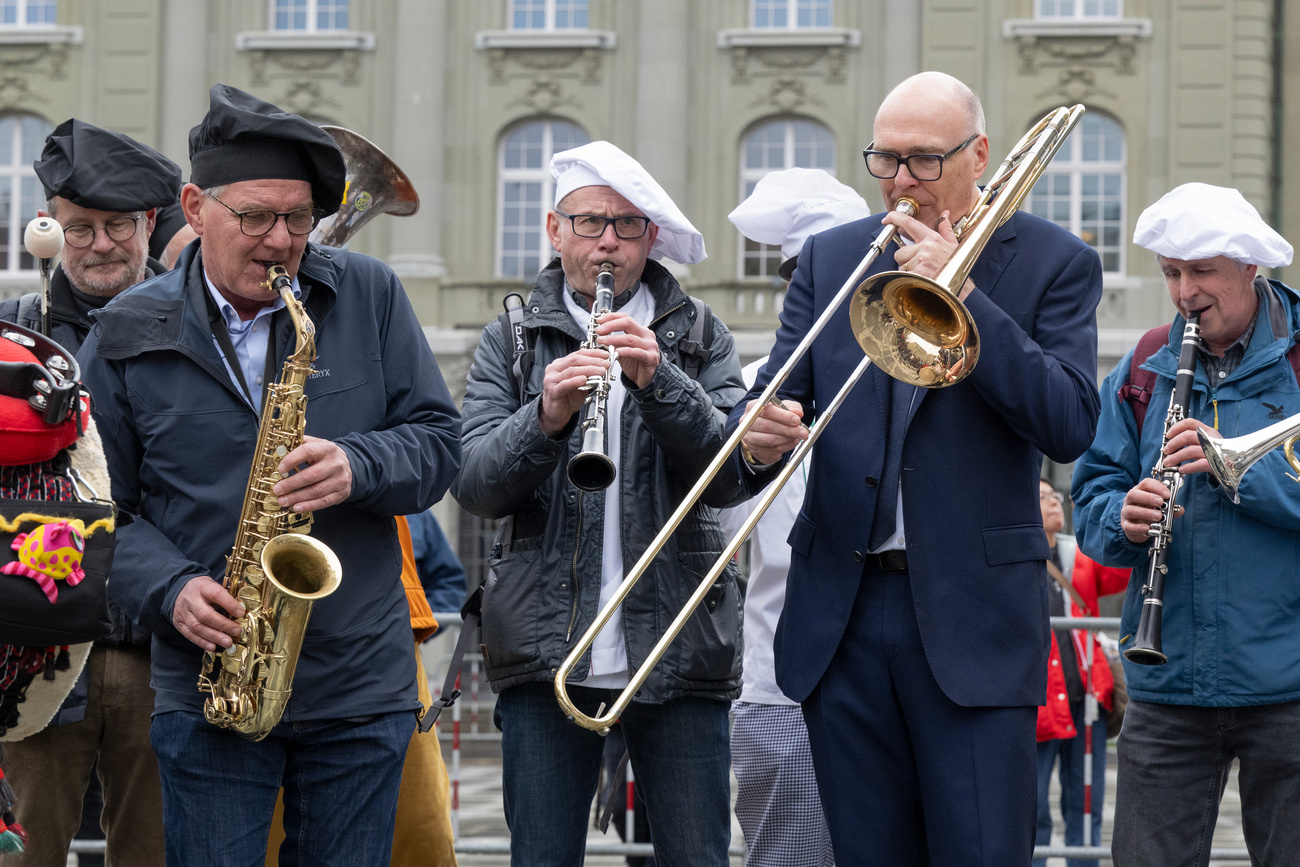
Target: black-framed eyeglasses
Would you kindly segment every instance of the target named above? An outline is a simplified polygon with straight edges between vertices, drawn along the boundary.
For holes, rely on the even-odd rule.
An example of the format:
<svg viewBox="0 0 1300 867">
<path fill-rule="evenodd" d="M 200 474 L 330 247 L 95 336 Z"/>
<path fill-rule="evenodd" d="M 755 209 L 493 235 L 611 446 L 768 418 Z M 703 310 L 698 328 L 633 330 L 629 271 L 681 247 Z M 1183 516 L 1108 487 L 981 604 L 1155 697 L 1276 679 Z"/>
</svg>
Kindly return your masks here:
<svg viewBox="0 0 1300 867">
<path fill-rule="evenodd" d="M 626 216 L 608 217 L 591 214 L 567 214 L 556 209 L 555 213 L 570 220 L 574 233 L 580 237 L 591 238 L 598 238 L 603 235 L 607 226 L 613 225 L 617 238 L 624 240 L 638 239 L 646 235 L 651 219 L 643 216 Z"/>
<path fill-rule="evenodd" d="M 248 236 L 258 237 L 268 234 L 273 228 L 279 218 L 284 218 L 286 228 L 291 235 L 300 236 L 309 234 L 316 226 L 324 215 L 323 210 L 316 208 L 302 208 L 287 212 L 276 212 L 266 209 L 257 209 L 245 211 L 237 211 L 211 193 L 205 191 L 206 195 L 223 206 L 240 220 L 241 232 Z"/>
<path fill-rule="evenodd" d="M 140 215 L 131 217 L 123 216 L 113 218 L 105 222 L 101 228 L 87 224 L 79 224 L 68 226 L 63 229 L 65 243 L 74 248 L 85 248 L 91 246 L 94 242 L 96 232 L 101 229 L 112 240 L 116 242 L 124 242 L 135 236 Z"/>
<path fill-rule="evenodd" d="M 920 181 L 935 181 L 941 178 L 944 161 L 962 150 L 978 137 L 980 133 L 975 133 L 944 154 L 914 154 L 904 157 L 886 151 L 874 150 L 869 147 L 862 152 L 869 174 L 879 179 L 892 179 L 896 177 L 900 164 L 906 164 L 913 178 Z"/>
</svg>

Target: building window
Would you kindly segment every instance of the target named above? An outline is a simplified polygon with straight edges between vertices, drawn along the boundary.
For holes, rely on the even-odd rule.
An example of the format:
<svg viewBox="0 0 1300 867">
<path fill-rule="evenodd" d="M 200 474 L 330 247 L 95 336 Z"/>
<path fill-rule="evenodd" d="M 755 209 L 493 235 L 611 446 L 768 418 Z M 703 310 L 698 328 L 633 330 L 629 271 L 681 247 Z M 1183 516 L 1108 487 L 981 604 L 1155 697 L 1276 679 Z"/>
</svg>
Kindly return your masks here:
<svg viewBox="0 0 1300 867">
<path fill-rule="evenodd" d="M 0 0 L 0 26 L 25 27 L 42 27 L 55 25 L 56 21 L 57 4 L 56 0 Z"/>
<path fill-rule="evenodd" d="M 272 0 L 272 29 L 278 31 L 318 32 L 323 31 L 349 30 L 349 15 L 348 0 Z"/>
<path fill-rule="evenodd" d="M 753 28 L 797 29 L 808 28 L 829 28 L 832 24 L 833 0 L 751 0 L 751 19 Z"/>
<path fill-rule="evenodd" d="M 497 273 L 499 277 L 532 280 L 554 254 L 546 234 L 546 215 L 552 205 L 554 188 L 549 169 L 551 157 L 556 153 L 589 143 L 590 139 L 582 129 L 564 121 L 534 121 L 517 128 L 504 139 L 499 154 Z"/>
<path fill-rule="evenodd" d="M 830 132 L 819 124 L 804 120 L 786 120 L 766 123 L 758 127 L 743 140 L 741 147 L 740 201 L 744 201 L 752 192 L 758 180 L 771 171 L 795 168 L 823 169 L 834 176 L 836 169 L 835 144 Z M 740 279 L 779 279 L 777 271 L 782 259 L 780 246 L 759 244 L 742 236 Z"/>
<path fill-rule="evenodd" d="M 588 0 L 510 0 L 510 28 L 517 30 L 584 30 L 588 28 Z"/>
<path fill-rule="evenodd" d="M 34 116 L 8 115 L 0 118 L 0 260 L 3 264 L 3 273 L 15 274 L 36 269 L 34 259 L 23 247 L 23 234 L 27 223 L 36 217 L 38 208 L 44 207 L 44 191 L 34 172 L 33 163 L 40 155 L 46 138 L 53 129 L 51 125 Z"/>
<path fill-rule="evenodd" d="M 1025 208 L 1035 215 L 1051 220 L 1079 237 L 1096 250 L 1107 273 L 1125 273 L 1125 224 L 1126 150 L 1125 135 L 1118 123 L 1100 114 L 1090 113 L 1085 115 L 1032 190 Z"/>
<path fill-rule="evenodd" d="M 1123 18 L 1123 0 L 1036 0 L 1036 17 L 1041 18 L 1079 20 L 1114 19 Z"/>
</svg>

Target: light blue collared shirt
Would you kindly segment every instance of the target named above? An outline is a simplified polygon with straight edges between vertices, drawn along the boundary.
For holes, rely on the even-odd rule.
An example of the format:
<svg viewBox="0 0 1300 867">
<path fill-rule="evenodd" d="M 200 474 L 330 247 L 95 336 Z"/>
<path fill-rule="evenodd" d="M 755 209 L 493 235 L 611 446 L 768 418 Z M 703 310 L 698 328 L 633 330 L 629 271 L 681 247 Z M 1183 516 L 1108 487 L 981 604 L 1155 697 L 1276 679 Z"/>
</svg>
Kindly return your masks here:
<svg viewBox="0 0 1300 867">
<path fill-rule="evenodd" d="M 256 403 L 253 408 L 260 413 L 263 392 L 267 350 L 273 313 L 285 307 L 283 299 L 279 297 L 270 305 L 259 310 L 252 320 L 242 320 L 231 304 L 220 293 L 204 272 L 204 279 L 208 290 L 215 301 L 224 321 L 242 373 Z M 213 339 L 233 384 L 238 385 L 239 380 L 214 334 Z M 301 298 L 300 286 L 296 275 L 291 286 L 295 298 Z"/>
</svg>

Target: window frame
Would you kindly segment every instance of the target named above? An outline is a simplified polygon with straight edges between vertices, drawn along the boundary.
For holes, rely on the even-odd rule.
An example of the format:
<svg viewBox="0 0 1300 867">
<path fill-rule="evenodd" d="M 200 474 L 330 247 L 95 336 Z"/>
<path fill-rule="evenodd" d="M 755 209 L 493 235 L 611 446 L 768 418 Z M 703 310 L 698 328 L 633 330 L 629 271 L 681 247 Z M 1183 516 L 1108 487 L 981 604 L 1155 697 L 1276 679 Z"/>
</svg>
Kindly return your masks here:
<svg viewBox="0 0 1300 867">
<path fill-rule="evenodd" d="M 521 0 L 507 0 L 506 13 L 506 30 L 515 33 L 555 33 L 582 32 L 590 29 L 590 0 L 566 0 L 566 2 L 583 3 L 581 11 L 574 9 L 569 13 L 576 18 L 580 13 L 585 21 L 585 26 L 576 26 L 558 27 L 556 23 L 559 0 L 545 0 L 544 26 L 539 28 L 533 27 L 515 27 L 516 5 Z"/>
<path fill-rule="evenodd" d="M 14 128 L 10 145 L 12 149 L 12 162 L 0 165 L 0 177 L 10 182 L 7 212 L 0 219 L 7 220 L 5 261 L 0 264 L 0 280 L 29 279 L 37 274 L 37 266 L 34 258 L 25 250 L 24 234 L 27 223 L 36 217 L 36 211 L 46 206 L 44 190 L 37 178 L 32 164 L 39 156 L 45 140 L 55 128 L 46 119 L 33 113 L 12 111 L 0 114 L 0 120 L 14 120 Z M 36 142 L 26 143 L 24 135 L 24 123 L 27 119 L 41 124 L 44 128 Z M 28 214 L 24 212 L 23 203 L 26 198 L 33 206 Z M 24 144 L 28 145 L 28 153 L 24 154 Z M 30 267 L 23 267 L 25 261 L 30 262 Z M 25 194 L 24 185 L 31 192 Z"/>
<path fill-rule="evenodd" d="M 835 12 L 834 0 L 766 0 L 766 2 L 774 2 L 784 5 L 787 23 L 783 26 L 774 24 L 758 24 L 759 4 L 765 0 L 749 0 L 749 28 L 762 31 L 796 31 L 826 29 L 834 26 Z M 821 6 L 826 6 L 826 24 L 811 23 L 806 25 L 799 25 L 799 13 L 801 4 L 808 6 L 811 14 L 814 17 Z"/>
<path fill-rule="evenodd" d="M 307 26 L 303 28 L 280 28 L 276 26 L 278 10 L 280 0 L 271 0 L 268 4 L 268 18 L 267 31 L 274 34 L 333 34 L 350 32 L 353 24 L 352 15 L 351 0 L 345 0 L 344 8 L 347 14 L 346 26 L 322 28 L 317 25 L 317 21 L 320 10 L 320 0 L 306 0 L 306 20 Z"/>
<path fill-rule="evenodd" d="M 1056 22 L 1105 22 L 1121 20 L 1124 16 L 1124 0 L 1114 0 L 1117 7 L 1116 13 L 1101 13 L 1089 14 L 1084 11 L 1084 7 L 1089 0 L 1068 0 L 1074 4 L 1074 10 L 1071 14 L 1048 13 L 1044 12 L 1044 5 L 1050 2 L 1059 3 L 1063 0 L 1034 0 L 1034 18 L 1038 20 Z M 1099 4 L 1104 4 L 1110 0 L 1094 0 Z"/>
<path fill-rule="evenodd" d="M 737 203 L 745 201 L 759 179 L 772 172 L 798 167 L 825 170 L 833 177 L 837 177 L 838 163 L 838 146 L 833 132 L 821 121 L 804 116 L 770 117 L 752 125 L 741 139 L 739 146 L 739 183 Z M 784 283 L 774 269 L 769 272 L 767 266 L 774 256 L 778 267 L 783 258 L 779 245 L 758 244 L 757 250 L 751 251 L 747 246 L 754 243 L 737 230 L 738 241 L 737 279 L 745 282 L 764 281 Z M 784 125 L 782 165 L 757 169 L 746 166 L 746 152 L 752 139 L 762 131 L 776 125 Z M 831 165 L 827 166 L 818 164 L 800 165 L 796 160 L 796 132 L 799 124 L 805 124 L 824 133 L 830 145 Z M 759 275 L 746 274 L 746 262 L 755 258 L 759 263 Z"/>
<path fill-rule="evenodd" d="M 592 139 L 585 129 L 571 120 L 555 117 L 535 117 L 516 122 L 505 130 L 498 143 L 496 161 L 496 200 L 493 272 L 496 279 L 509 280 L 516 279 L 532 282 L 555 254 L 546 231 L 546 215 L 552 208 L 555 180 L 551 176 L 549 168 L 551 158 L 558 152 L 555 147 L 556 124 L 561 124 L 577 131 L 590 143 Z M 540 183 L 540 204 L 542 212 L 542 223 L 536 229 L 541 235 L 538 269 L 532 273 L 506 274 L 503 265 L 507 252 L 504 246 L 506 230 L 505 220 L 506 206 L 505 194 L 508 183 Z M 541 168 L 507 168 L 505 164 L 506 150 L 511 139 L 534 124 L 543 124 Z M 515 250 L 509 255 L 519 255 Z"/>
<path fill-rule="evenodd" d="M 1049 217 L 1045 217 L 1088 243 L 1083 237 L 1084 224 L 1082 214 L 1084 195 L 1082 188 L 1084 175 L 1119 175 L 1119 191 L 1114 197 L 1119 203 L 1118 236 L 1116 245 L 1104 245 L 1099 237 L 1096 243 L 1089 243 L 1101 258 L 1104 277 L 1109 278 L 1121 278 L 1127 275 L 1127 261 L 1129 224 L 1127 206 L 1127 162 L 1129 154 L 1127 129 L 1117 119 L 1103 112 L 1096 112 L 1085 116 L 1043 172 L 1035 186 L 1048 182 L 1049 178 L 1068 175 L 1070 179 L 1069 206 L 1069 225 L 1064 225 Z M 1084 121 L 1091 118 L 1109 123 L 1119 135 L 1121 152 L 1118 160 L 1086 160 L 1082 157 Z M 1105 257 L 1113 248 L 1117 254 L 1117 268 L 1109 271 L 1105 266 Z M 1023 206 L 1024 210 L 1033 213 L 1035 192 L 1031 190 Z M 1102 209 L 1109 197 L 1098 194 Z M 1104 231 L 1106 221 L 1103 213 L 1098 219 Z"/>
</svg>

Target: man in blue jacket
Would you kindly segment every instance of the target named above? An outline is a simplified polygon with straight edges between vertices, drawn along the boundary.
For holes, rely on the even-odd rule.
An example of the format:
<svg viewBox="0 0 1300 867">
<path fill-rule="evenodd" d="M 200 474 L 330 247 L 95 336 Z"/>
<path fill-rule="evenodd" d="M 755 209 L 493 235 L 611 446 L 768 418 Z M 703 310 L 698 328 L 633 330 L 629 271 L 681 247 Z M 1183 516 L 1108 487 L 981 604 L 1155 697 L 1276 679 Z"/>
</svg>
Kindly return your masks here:
<svg viewBox="0 0 1300 867">
<path fill-rule="evenodd" d="M 401 553 L 393 516 L 424 510 L 441 497 L 458 469 L 460 421 L 413 311 L 392 269 L 369 257 L 306 243 L 322 211 L 333 211 L 344 193 L 345 162 L 333 139 L 309 122 L 226 85 L 215 85 L 209 113 L 190 133 L 191 182 L 182 189 L 182 207 L 200 242 L 187 247 L 174 270 L 127 292 L 103 309 L 79 357 L 107 451 L 116 502 L 136 520 L 120 529 L 112 590 L 121 608 L 153 632 L 152 674 L 156 695 L 151 736 L 162 776 L 167 864 L 261 864 L 277 791 L 284 785 L 286 839 L 279 863 L 320 865 L 388 862 L 400 776 L 418 705 L 408 609 L 400 579 Z M 278 377 L 296 337 L 281 298 L 263 284 L 272 265 L 284 266 L 316 331 L 317 357 L 306 385 L 306 437 L 278 465 L 284 476 L 251 511 L 279 508 L 315 513 L 313 535 L 335 551 L 344 572 L 340 589 L 315 603 L 283 720 L 257 743 L 206 722 L 197 681 L 204 652 L 231 648 L 246 609 L 220 584 L 243 507 L 267 381 Z"/>
<path fill-rule="evenodd" d="M 1164 666 L 1124 663 L 1130 700 L 1118 746 L 1119 769 L 1113 844 L 1114 862 L 1118 865 L 1207 865 L 1220 801 L 1234 757 L 1239 761 L 1243 830 L 1254 864 L 1294 864 L 1300 844 L 1300 652 L 1300 486 L 1286 476 L 1288 468 L 1280 449 L 1266 455 L 1242 478 L 1238 506 L 1216 490 L 1197 436 L 1198 429 L 1214 438 L 1243 436 L 1300 409 L 1300 389 L 1287 354 L 1300 334 L 1300 297 L 1293 289 L 1259 275 L 1259 268 L 1289 265 L 1293 247 L 1265 223 L 1238 191 L 1195 183 L 1177 187 L 1145 211 L 1136 224 L 1134 242 L 1154 251 L 1177 313 L 1166 342 L 1141 365 L 1156 375 L 1146 418 L 1139 428 L 1130 403 L 1116 396 L 1129 377 L 1131 352 L 1106 379 L 1097 439 L 1076 465 L 1072 492 L 1079 548 L 1105 565 L 1134 568 L 1122 612 L 1121 648 L 1131 647 L 1143 602 L 1151 541 L 1148 533 L 1171 491 L 1150 474 L 1160 456 L 1184 475 L 1168 557 L 1161 618 Z M 1199 312 L 1201 338 L 1190 405 L 1164 441 L 1163 420 L 1176 377 L 1186 315 Z"/>
<path fill-rule="evenodd" d="M 970 375 L 950 387 L 922 390 L 894 381 L 873 365 L 818 440 L 804 504 L 790 534 L 792 556 L 785 605 L 774 640 L 776 676 L 783 693 L 802 704 L 837 864 L 1029 865 L 1036 828 L 1036 708 L 1045 694 L 1049 641 L 1045 562 L 1049 556 L 1037 495 L 1042 458 L 1070 462 L 1091 442 L 1097 415 L 1095 307 L 1101 293 L 1101 266 L 1096 252 L 1058 226 L 1019 212 L 995 231 L 959 293 L 979 332 L 981 354 Z M 770 360 L 749 394 L 762 391 L 859 263 L 885 223 L 897 225 L 910 243 L 879 255 L 870 273 L 903 269 L 932 278 L 949 259 L 956 244 L 952 226 L 972 211 L 990 152 L 980 102 L 968 86 L 932 71 L 907 79 L 886 97 L 876 116 L 867 164 L 891 210 L 904 194 L 921 205 L 915 216 L 878 215 L 811 236 L 800 253 Z M 828 405 L 862 357 L 846 311 L 832 319 L 780 392 L 787 409 L 768 407 L 746 438 L 741 478 L 755 491 L 775 474 L 777 462 L 807 434 L 798 422 L 805 409 L 809 423 Z"/>
</svg>

